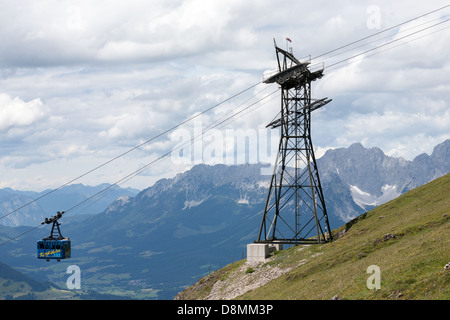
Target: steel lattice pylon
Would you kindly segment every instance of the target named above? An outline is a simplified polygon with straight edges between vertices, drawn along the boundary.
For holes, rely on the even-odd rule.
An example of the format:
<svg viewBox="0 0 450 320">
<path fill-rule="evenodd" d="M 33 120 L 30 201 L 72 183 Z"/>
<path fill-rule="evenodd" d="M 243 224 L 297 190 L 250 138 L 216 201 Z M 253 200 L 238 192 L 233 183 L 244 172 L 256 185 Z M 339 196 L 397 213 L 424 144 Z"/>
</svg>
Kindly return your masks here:
<svg viewBox="0 0 450 320">
<path fill-rule="evenodd" d="M 309 67 L 310 62 L 301 62 L 294 57 L 292 53 L 279 48 L 275 45 L 278 64 L 278 69 L 276 73 L 264 79 L 264 83 L 276 83 L 280 85 L 281 91 L 281 106 L 280 117 L 270 123 L 267 127 L 280 128 L 281 133 L 279 147 L 258 237 L 255 243 L 281 243 L 290 244 L 323 243 L 331 240 L 331 235 L 329 223 L 311 138 L 311 112 L 323 106 L 332 100 L 327 98 L 317 100 L 311 99 L 311 82 L 321 78 L 323 74 L 323 68 L 312 72 Z"/>
</svg>

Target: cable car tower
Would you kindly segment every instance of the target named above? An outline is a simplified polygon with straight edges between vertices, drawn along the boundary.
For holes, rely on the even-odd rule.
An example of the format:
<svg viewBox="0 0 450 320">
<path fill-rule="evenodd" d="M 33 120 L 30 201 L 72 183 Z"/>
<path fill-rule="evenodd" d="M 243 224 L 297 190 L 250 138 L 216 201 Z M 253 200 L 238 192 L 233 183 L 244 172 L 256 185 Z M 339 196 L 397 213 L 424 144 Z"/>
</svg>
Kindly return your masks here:
<svg viewBox="0 0 450 320">
<path fill-rule="evenodd" d="M 323 66 L 319 69 L 314 71 L 310 70 L 310 61 L 302 62 L 295 58 L 291 50 L 287 51 L 279 48 L 274 40 L 278 66 L 276 73 L 263 77 L 263 83 L 277 83 L 281 90 L 281 109 L 279 118 L 269 123 L 266 127 L 279 128 L 281 132 L 278 152 L 258 236 L 256 243 L 304 244 L 323 243 L 332 240 L 329 223 L 311 138 L 311 112 L 329 103 L 331 99 L 325 98 L 318 100 L 311 98 L 311 83 L 323 77 Z"/>
</svg>

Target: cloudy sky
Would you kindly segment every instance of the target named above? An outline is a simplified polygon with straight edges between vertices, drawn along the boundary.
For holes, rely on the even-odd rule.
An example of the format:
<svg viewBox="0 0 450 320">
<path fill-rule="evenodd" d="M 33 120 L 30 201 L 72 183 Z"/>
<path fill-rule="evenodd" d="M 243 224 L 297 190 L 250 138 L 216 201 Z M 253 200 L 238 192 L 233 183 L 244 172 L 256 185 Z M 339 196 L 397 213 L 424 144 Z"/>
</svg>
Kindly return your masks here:
<svg viewBox="0 0 450 320">
<path fill-rule="evenodd" d="M 325 66 L 325 76 L 312 86 L 314 98 L 330 97 L 333 101 L 313 114 L 313 142 L 319 155 L 329 148 L 346 147 L 357 141 L 368 147 L 380 147 L 386 154 L 411 160 L 422 152 L 431 153 L 434 146 L 450 137 L 450 38 L 449 7 L 326 55 L 322 54 L 447 5 L 446 0 L 414 1 L 398 0 L 394 1 L 248 0 L 207 1 L 201 0 L 132 0 L 122 1 L 0 0 L 0 188 L 10 187 L 21 190 L 40 190 L 57 187 L 100 166 L 75 182 L 90 185 L 117 182 L 172 150 L 183 140 L 180 133 L 195 136 L 197 131 L 248 106 L 253 106 L 231 122 L 215 129 L 216 139 L 226 129 L 234 133 L 244 130 L 262 131 L 278 112 L 279 98 L 276 85 L 259 84 L 265 71 L 276 68 L 273 38 L 282 49 L 289 45 L 297 57 L 312 57 L 311 66 Z M 193 164 L 179 163 L 168 157 L 155 163 L 122 185 L 143 189 L 161 177 L 170 177 Z M 225 102 L 173 131 L 165 131 L 224 101 Z M 161 136 L 113 161 L 117 156 L 165 132 Z M 377 50 L 356 55 L 378 46 Z M 233 99 L 228 98 L 249 88 Z"/>
</svg>

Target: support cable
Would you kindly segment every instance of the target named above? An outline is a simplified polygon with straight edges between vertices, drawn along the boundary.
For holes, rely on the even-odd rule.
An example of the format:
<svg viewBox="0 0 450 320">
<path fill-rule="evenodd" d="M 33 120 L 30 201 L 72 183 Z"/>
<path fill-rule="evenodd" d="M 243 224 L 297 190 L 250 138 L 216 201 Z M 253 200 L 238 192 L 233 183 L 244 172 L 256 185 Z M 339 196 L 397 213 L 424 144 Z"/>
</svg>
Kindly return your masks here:
<svg viewBox="0 0 450 320">
<path fill-rule="evenodd" d="M 442 10 L 448 7 L 450 7 L 450 5 L 447 5 L 426 13 L 398 24 L 370 35 L 342 46 L 324 53 L 317 56 L 312 59 L 316 59 L 323 56 L 324 56 L 342 49 L 370 38 L 388 31 L 401 26 L 408 23 L 426 16 L 431 14 Z"/>
</svg>

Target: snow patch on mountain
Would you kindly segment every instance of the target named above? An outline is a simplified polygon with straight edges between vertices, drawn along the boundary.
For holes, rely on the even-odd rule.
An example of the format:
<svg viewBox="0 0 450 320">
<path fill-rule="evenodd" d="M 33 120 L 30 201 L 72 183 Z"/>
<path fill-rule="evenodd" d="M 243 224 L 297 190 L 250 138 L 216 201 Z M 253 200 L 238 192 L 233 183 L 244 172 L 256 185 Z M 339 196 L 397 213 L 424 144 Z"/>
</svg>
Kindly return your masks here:
<svg viewBox="0 0 450 320">
<path fill-rule="evenodd" d="M 351 195 L 355 203 L 361 208 L 366 209 L 368 205 L 372 207 L 377 206 L 387 202 L 397 197 L 402 194 L 396 189 L 398 189 L 396 185 L 391 185 L 385 184 L 381 189 L 381 196 L 376 196 L 362 190 L 358 186 L 354 185 L 350 185 L 350 189 Z"/>
<path fill-rule="evenodd" d="M 184 208 L 183 206 L 182 210 L 189 209 L 193 207 L 195 207 L 201 205 L 207 198 L 200 200 L 186 200 L 184 203 Z"/>
<path fill-rule="evenodd" d="M 130 203 L 130 197 L 128 196 L 122 196 L 118 198 L 106 209 L 105 214 L 107 215 L 111 213 L 122 212 L 125 210 L 127 204 Z"/>
<path fill-rule="evenodd" d="M 350 185 L 350 191 L 353 199 L 356 204 L 360 207 L 364 209 L 367 205 L 373 206 L 376 205 L 376 197 L 375 197 L 368 193 L 363 191 L 356 186 L 352 185 Z"/>
</svg>

